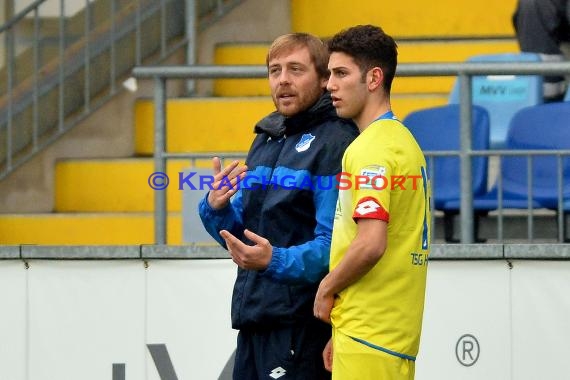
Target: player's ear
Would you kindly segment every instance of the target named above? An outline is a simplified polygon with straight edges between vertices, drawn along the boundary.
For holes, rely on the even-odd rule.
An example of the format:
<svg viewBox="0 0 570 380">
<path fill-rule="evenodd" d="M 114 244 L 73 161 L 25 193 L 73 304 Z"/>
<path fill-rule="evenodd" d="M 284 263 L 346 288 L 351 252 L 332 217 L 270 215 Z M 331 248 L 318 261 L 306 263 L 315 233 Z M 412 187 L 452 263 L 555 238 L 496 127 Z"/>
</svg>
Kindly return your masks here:
<svg viewBox="0 0 570 380">
<path fill-rule="evenodd" d="M 381 86 L 384 78 L 383 70 L 379 67 L 373 67 L 369 72 L 367 77 L 368 85 L 369 90 L 372 91 Z"/>
</svg>

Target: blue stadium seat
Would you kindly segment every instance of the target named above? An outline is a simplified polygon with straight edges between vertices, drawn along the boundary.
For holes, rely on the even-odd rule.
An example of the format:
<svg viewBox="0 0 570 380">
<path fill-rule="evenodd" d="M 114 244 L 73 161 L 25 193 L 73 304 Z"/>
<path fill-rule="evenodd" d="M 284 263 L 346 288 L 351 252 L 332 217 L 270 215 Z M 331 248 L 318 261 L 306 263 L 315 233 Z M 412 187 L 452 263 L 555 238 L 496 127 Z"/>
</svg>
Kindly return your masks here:
<svg viewBox="0 0 570 380">
<path fill-rule="evenodd" d="M 490 117 L 490 149 L 504 148 L 508 127 L 512 116 L 519 110 L 525 107 L 543 103 L 543 78 L 539 75 L 516 76 L 512 75 L 492 75 L 488 76 L 474 76 L 472 82 L 472 104 L 483 106 L 488 110 Z M 478 55 L 468 58 L 467 62 L 541 62 L 540 55 L 533 53 L 506 53 L 502 54 L 492 54 Z M 458 79 L 455 83 L 449 98 L 449 104 L 459 103 L 460 85 Z"/>
<path fill-rule="evenodd" d="M 502 157 L 500 166 L 501 184 L 497 181 L 490 191 L 482 196 L 475 196 L 473 204 L 475 210 L 494 210 L 500 207 L 507 208 L 527 209 L 530 201 L 531 208 L 542 208 L 557 210 L 559 201 L 559 188 L 558 159 L 554 154 L 546 156 L 533 156 L 530 169 L 527 156 L 512 156 Z M 557 102 L 528 107 L 516 113 L 511 122 L 506 142 L 506 148 L 514 150 L 570 150 L 570 102 Z M 570 211 L 570 157 L 563 155 L 561 162 L 563 207 L 566 212 Z M 460 202 L 450 201 L 443 206 L 449 208 L 458 207 Z M 529 195 L 528 176 L 530 171 L 533 192 Z M 500 205 L 498 198 L 502 186 L 502 201 Z"/>
<path fill-rule="evenodd" d="M 565 150 L 570 149 L 570 102 L 559 102 L 526 108 L 515 115 L 510 128 L 508 140 L 508 147 L 512 149 Z M 545 208 L 554 209 L 558 208 L 558 164 L 556 156 L 537 156 L 532 159 L 532 197 Z M 523 157 L 508 158 L 513 169 L 517 168 L 518 172 L 503 172 L 504 184 L 508 185 L 509 192 L 515 195 L 526 195 L 528 191 L 527 186 L 527 158 Z M 564 200 L 570 200 L 570 157 L 562 157 L 563 195 Z"/>
<path fill-rule="evenodd" d="M 445 237 L 447 241 L 453 241 L 453 218 L 458 212 L 459 207 L 446 207 L 447 203 L 453 200 L 459 201 L 461 197 L 460 180 L 460 160 L 458 156 L 442 156 L 430 157 L 428 152 L 439 151 L 460 151 L 460 107 L 456 103 L 417 111 L 410 113 L 403 121 L 414 136 L 421 148 L 427 154 L 428 173 L 432 182 L 432 199 L 435 209 L 444 211 Z M 489 146 L 489 114 L 482 106 L 472 106 L 472 148 L 476 150 L 487 150 Z M 473 196 L 481 196 L 487 192 L 488 158 L 484 156 L 472 159 Z"/>
</svg>

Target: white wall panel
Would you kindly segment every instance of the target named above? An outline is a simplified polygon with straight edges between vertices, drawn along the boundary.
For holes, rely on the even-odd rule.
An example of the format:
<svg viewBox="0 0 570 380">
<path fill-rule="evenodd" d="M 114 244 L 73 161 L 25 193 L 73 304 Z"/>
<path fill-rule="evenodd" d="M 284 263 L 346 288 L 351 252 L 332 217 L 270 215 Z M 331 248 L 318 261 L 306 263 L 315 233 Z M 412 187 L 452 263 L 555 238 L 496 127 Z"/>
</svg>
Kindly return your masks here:
<svg viewBox="0 0 570 380">
<path fill-rule="evenodd" d="M 510 378 L 510 368 L 506 364 L 510 359 L 509 296 L 509 281 L 507 265 L 504 261 L 438 261 L 429 263 L 423 331 L 420 352 L 416 366 L 418 380 L 436 379 L 489 380 L 504 380 Z"/>
<path fill-rule="evenodd" d="M 0 379 L 4 380 L 17 379 L 25 379 L 26 373 L 26 342 L 27 338 L 26 331 L 27 318 L 26 313 L 26 280 L 27 272 L 22 261 L 4 261 L 0 263 Z"/>
<path fill-rule="evenodd" d="M 149 262 L 148 277 L 148 329 L 147 342 L 151 344 L 166 344 L 168 352 L 179 379 L 217 379 L 234 350 L 235 346 L 236 332 L 231 329 L 230 310 L 231 293 L 236 274 L 236 266 L 231 260 L 222 259 L 218 260 L 155 260 Z M 154 363 L 149 362 L 148 367 L 149 379 L 160 380 Z"/>
<path fill-rule="evenodd" d="M 512 323 L 513 343 L 513 379 L 522 380 L 547 379 L 552 380 L 565 380 L 570 378 L 570 269 L 569 262 L 553 261 L 514 261 L 512 273 L 512 301 L 513 319 Z"/>
<path fill-rule="evenodd" d="M 144 270 L 142 261 L 112 261 L 31 261 L 29 271 L 30 327 L 30 380 L 71 380 L 75 379 L 90 380 L 112 379 L 112 363 L 126 363 L 126 379 L 144 379 L 143 371 L 146 352 L 144 337 Z"/>
<path fill-rule="evenodd" d="M 218 379 L 235 348 L 236 331 L 230 328 L 230 299 L 236 272 L 235 264 L 230 259 L 158 259 L 140 260 L 29 260 L 29 269 L 13 256 L 9 260 L 0 260 L 0 380 L 112 380 L 113 364 L 124 365 L 125 375 L 115 380 L 166 380 L 163 370 L 169 366 L 178 379 Z M 511 268 L 507 260 L 431 260 L 429 267 L 423 333 L 416 369 L 417 380 L 470 379 L 503 380 L 565 379 L 570 371 L 568 317 L 570 313 L 570 260 L 513 260 Z M 165 350 L 157 366 L 150 353 L 149 346 Z M 29 252 L 35 255 L 47 255 L 44 249 Z M 79 253 L 66 250 L 73 257 Z"/>
</svg>

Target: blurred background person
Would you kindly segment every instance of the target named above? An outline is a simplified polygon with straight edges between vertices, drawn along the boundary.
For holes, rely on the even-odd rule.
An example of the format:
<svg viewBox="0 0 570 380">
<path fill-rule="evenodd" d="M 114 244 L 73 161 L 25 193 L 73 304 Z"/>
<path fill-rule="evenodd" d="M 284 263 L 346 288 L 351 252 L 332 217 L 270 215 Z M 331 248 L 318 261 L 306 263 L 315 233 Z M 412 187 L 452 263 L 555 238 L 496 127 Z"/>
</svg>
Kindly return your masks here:
<svg viewBox="0 0 570 380">
<path fill-rule="evenodd" d="M 565 57 L 564 52 L 569 53 L 568 44 L 570 40 L 570 0 L 519 0 L 513 16 L 513 23 L 519 45 L 522 52 L 539 53 L 543 61 L 550 62 L 563 61 Z M 564 76 L 545 76 L 544 81 L 543 93 L 545 101 L 558 101 L 563 99 L 567 85 Z"/>
</svg>

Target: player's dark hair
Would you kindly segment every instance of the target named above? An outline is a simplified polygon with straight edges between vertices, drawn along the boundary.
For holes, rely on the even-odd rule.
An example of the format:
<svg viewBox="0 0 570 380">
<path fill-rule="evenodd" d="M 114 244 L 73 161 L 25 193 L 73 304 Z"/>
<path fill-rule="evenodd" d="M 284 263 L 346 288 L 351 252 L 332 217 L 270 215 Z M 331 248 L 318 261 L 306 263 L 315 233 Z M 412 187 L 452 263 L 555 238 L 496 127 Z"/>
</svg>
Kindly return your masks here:
<svg viewBox="0 0 570 380">
<path fill-rule="evenodd" d="M 359 25 L 341 31 L 332 37 L 328 42 L 329 53 L 338 52 L 344 53 L 352 57 L 360 69 L 363 81 L 365 80 L 367 71 L 375 67 L 380 67 L 384 75 L 384 81 L 383 86 L 387 94 L 390 94 L 391 86 L 395 74 L 397 63 L 397 45 L 393 38 L 384 32 L 380 27 L 372 25 Z"/>
</svg>

